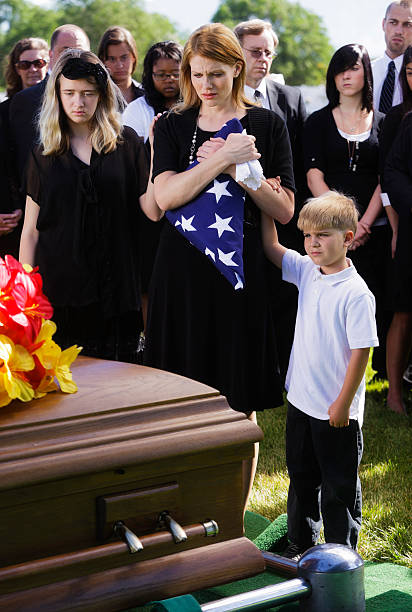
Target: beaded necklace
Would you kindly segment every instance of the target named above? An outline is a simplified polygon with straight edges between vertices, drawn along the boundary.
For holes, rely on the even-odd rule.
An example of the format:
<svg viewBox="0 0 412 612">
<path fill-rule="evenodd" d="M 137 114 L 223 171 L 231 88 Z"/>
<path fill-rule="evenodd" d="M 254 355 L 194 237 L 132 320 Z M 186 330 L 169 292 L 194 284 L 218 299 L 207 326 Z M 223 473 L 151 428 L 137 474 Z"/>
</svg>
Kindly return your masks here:
<svg viewBox="0 0 412 612">
<path fill-rule="evenodd" d="M 196 119 L 195 128 L 191 143 L 189 158 L 189 164 L 191 164 L 194 160 L 194 155 L 196 147 L 197 136 L 198 124 L 197 126 L 197 121 Z"/>
</svg>

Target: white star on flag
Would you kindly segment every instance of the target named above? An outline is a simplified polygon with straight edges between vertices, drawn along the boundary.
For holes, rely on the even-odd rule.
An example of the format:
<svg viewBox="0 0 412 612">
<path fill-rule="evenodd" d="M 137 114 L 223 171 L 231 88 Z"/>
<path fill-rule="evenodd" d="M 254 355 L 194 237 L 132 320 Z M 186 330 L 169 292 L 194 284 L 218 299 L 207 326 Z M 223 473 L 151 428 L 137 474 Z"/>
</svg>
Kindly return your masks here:
<svg viewBox="0 0 412 612">
<path fill-rule="evenodd" d="M 205 254 L 206 256 L 210 256 L 211 258 L 214 262 L 216 261 L 216 257 L 214 252 L 207 247 L 205 249 Z"/>
<path fill-rule="evenodd" d="M 237 252 L 236 251 L 228 252 L 230 253 L 225 253 L 218 248 L 218 255 L 219 259 L 224 265 L 229 266 L 233 266 L 238 267 L 238 263 L 237 265 L 232 259 L 233 255 Z"/>
<path fill-rule="evenodd" d="M 194 218 L 195 215 L 187 219 L 186 219 L 183 214 L 181 217 L 181 224 L 183 231 L 197 231 L 195 227 L 193 227 L 192 222 Z"/>
<path fill-rule="evenodd" d="M 232 232 L 236 231 L 229 225 L 233 217 L 229 217 L 224 219 L 219 216 L 219 215 L 215 213 L 215 223 L 212 224 L 207 227 L 209 228 L 213 228 L 217 230 L 219 238 L 221 237 L 224 231 L 228 231 Z"/>
<path fill-rule="evenodd" d="M 220 198 L 223 196 L 233 197 L 232 195 L 226 188 L 229 183 L 229 181 L 225 181 L 220 183 L 217 179 L 214 179 L 214 184 L 212 188 L 205 192 L 208 193 L 212 193 L 214 194 L 216 198 L 216 202 L 219 203 Z"/>
<path fill-rule="evenodd" d="M 234 287 L 235 290 L 242 289 L 244 288 L 244 284 L 242 281 L 242 280 L 239 275 L 235 272 L 234 273 L 237 280 L 237 284 Z"/>
</svg>

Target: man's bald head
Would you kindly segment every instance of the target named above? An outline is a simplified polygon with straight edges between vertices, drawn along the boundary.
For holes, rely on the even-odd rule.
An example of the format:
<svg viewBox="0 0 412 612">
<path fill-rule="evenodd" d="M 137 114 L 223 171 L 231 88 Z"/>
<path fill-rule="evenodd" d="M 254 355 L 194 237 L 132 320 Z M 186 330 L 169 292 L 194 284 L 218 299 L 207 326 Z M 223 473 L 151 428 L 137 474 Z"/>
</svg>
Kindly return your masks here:
<svg viewBox="0 0 412 612">
<path fill-rule="evenodd" d="M 50 67 L 52 68 L 63 51 L 70 48 L 77 49 L 81 49 L 86 51 L 90 51 L 90 41 L 87 35 L 83 29 L 73 24 L 65 24 L 58 27 L 52 34 L 50 46 Z"/>
</svg>

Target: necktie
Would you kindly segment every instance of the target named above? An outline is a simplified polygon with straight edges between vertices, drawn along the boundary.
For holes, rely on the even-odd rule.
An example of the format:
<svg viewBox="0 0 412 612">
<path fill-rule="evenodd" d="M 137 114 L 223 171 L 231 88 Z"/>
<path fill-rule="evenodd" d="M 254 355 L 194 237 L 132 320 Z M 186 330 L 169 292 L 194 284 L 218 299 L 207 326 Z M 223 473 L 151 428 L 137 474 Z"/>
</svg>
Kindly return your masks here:
<svg viewBox="0 0 412 612">
<path fill-rule="evenodd" d="M 254 100 L 257 105 L 262 106 L 263 106 L 262 101 L 262 95 L 260 91 L 259 90 L 255 90 L 254 95 Z"/>
<path fill-rule="evenodd" d="M 382 88 L 379 105 L 379 111 L 386 113 L 391 109 L 392 105 L 395 81 L 395 64 L 393 60 L 389 62 L 387 74 L 383 83 Z"/>
</svg>

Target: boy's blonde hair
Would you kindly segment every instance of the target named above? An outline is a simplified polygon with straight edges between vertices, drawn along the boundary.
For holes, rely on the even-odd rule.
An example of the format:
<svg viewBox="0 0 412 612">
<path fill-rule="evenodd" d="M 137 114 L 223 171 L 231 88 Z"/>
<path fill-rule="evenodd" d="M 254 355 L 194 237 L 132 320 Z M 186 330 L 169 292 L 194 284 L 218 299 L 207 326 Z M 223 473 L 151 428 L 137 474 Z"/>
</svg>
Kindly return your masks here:
<svg viewBox="0 0 412 612">
<path fill-rule="evenodd" d="M 334 191 L 330 191 L 320 196 L 309 199 L 303 207 L 299 215 L 297 225 L 299 229 L 303 231 L 312 230 L 335 229 L 343 231 L 350 230 L 355 234 L 359 215 L 353 199 L 341 193 Z"/>
</svg>

